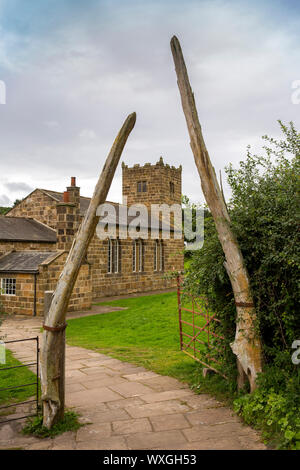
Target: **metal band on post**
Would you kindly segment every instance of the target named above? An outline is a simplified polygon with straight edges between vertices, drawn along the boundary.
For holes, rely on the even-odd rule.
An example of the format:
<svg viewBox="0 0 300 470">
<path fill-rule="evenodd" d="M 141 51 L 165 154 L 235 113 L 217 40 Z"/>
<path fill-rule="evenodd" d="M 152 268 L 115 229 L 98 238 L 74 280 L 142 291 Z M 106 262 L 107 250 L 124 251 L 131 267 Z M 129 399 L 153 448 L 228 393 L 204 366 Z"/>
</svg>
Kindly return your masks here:
<svg viewBox="0 0 300 470">
<path fill-rule="evenodd" d="M 43 324 L 43 329 L 47 331 L 55 332 L 59 332 L 65 330 L 67 326 L 67 323 L 64 323 L 66 324 L 56 327 L 52 327 L 44 325 Z"/>
<path fill-rule="evenodd" d="M 241 307 L 245 308 L 250 307 L 254 307 L 254 304 L 253 303 L 239 302 L 235 302 L 235 304 L 237 307 Z"/>
</svg>

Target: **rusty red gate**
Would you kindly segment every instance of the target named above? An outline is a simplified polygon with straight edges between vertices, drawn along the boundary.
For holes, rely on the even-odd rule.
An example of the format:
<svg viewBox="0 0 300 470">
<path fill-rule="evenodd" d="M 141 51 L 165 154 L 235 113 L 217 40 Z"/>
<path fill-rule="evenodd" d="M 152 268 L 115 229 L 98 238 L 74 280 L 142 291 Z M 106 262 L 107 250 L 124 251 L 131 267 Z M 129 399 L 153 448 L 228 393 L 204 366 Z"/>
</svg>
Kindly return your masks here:
<svg viewBox="0 0 300 470">
<path fill-rule="evenodd" d="M 182 280 L 179 275 L 177 278 L 177 292 L 178 304 L 180 343 L 181 350 L 186 354 L 209 369 L 221 375 L 226 379 L 226 375 L 222 371 L 222 365 L 217 356 L 225 351 L 224 337 L 218 333 L 217 325 L 221 323 L 216 314 L 211 312 L 208 306 L 206 296 L 196 296 L 182 291 Z"/>
</svg>

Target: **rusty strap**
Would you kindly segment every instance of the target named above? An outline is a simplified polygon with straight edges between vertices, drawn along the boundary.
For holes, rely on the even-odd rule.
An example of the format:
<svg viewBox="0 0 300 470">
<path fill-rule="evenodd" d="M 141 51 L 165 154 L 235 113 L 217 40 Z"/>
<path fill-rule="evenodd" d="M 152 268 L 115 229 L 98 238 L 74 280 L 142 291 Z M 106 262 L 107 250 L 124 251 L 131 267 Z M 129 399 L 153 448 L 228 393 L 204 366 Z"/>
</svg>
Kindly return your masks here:
<svg viewBox="0 0 300 470">
<path fill-rule="evenodd" d="M 66 324 L 56 327 L 52 327 L 44 325 L 43 324 L 43 329 L 47 331 L 55 332 L 59 332 L 65 330 L 67 326 L 67 323 L 64 323 Z"/>
<path fill-rule="evenodd" d="M 254 304 L 253 303 L 241 302 L 235 302 L 235 304 L 237 307 L 241 307 L 245 308 L 250 307 L 254 307 Z"/>
</svg>

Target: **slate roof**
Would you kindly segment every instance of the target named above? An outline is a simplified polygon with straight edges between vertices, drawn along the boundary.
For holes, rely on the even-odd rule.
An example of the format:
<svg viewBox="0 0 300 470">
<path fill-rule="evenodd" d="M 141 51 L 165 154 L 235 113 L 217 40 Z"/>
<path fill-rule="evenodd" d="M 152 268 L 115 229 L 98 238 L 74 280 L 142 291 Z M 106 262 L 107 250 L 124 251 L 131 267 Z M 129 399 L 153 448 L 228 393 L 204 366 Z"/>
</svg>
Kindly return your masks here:
<svg viewBox="0 0 300 470">
<path fill-rule="evenodd" d="M 20 217 L 16 217 L 0 216 L 0 241 L 27 242 L 42 242 L 55 243 L 57 239 L 56 231 L 32 218 Z"/>
<path fill-rule="evenodd" d="M 62 202 L 63 200 L 63 194 L 62 192 L 50 191 L 52 190 L 39 189 L 50 197 L 58 202 Z M 80 215 L 85 215 L 86 212 L 89 206 L 91 199 L 91 198 L 80 196 Z"/>
<path fill-rule="evenodd" d="M 52 258 L 56 256 L 60 252 L 38 251 L 32 250 L 34 251 L 24 251 L 12 252 L 5 255 L 0 258 L 0 273 L 6 272 L 15 273 L 38 273 L 40 264 L 47 260 Z"/>
<path fill-rule="evenodd" d="M 38 188 L 38 190 L 49 196 L 49 197 L 58 202 L 63 202 L 63 193 L 50 190 L 42 189 Z M 110 204 L 114 206 L 116 213 L 116 224 L 122 226 L 126 225 L 122 220 L 119 216 L 120 212 L 120 208 L 125 207 L 121 204 L 109 201 L 105 201 L 106 204 Z M 80 196 L 80 215 L 84 216 L 90 204 L 91 198 Z M 151 216 L 150 212 L 147 216 L 143 217 L 143 213 L 140 220 L 141 224 L 140 223 L 141 228 L 151 228 Z M 127 225 L 128 226 L 132 220 L 136 218 L 136 214 L 132 216 L 127 216 Z M 170 230 L 172 233 L 182 229 L 177 229 L 170 223 Z M 157 220 L 155 225 L 158 225 L 160 229 L 164 230 L 167 229 L 162 226 L 162 223 Z M 109 217 L 111 223 L 113 222 L 113 218 Z M 1 225 L 0 227 L 0 241 L 1 239 Z M 107 217 L 103 216 L 106 222 L 107 222 Z M 101 223 L 101 217 L 100 219 L 100 225 Z"/>
<path fill-rule="evenodd" d="M 116 224 L 122 226 L 126 226 L 123 221 L 119 219 L 120 209 L 123 205 L 121 204 L 109 201 L 105 201 L 105 204 L 111 204 L 115 208 L 116 214 Z M 90 204 L 91 198 L 85 197 L 80 197 L 80 215 L 84 216 Z M 59 202 L 63 201 L 63 193 L 47 190 L 42 189 L 42 191 L 52 198 Z M 141 228 L 150 228 L 151 224 L 151 216 L 152 215 L 148 214 L 145 219 L 142 214 L 141 221 Z M 136 215 L 132 216 L 127 216 L 127 227 L 130 222 L 136 218 Z M 109 215 L 109 220 L 106 216 L 104 220 L 112 222 L 115 220 Z M 170 229 L 172 232 L 174 229 L 171 224 Z M 162 228 L 161 224 L 157 221 L 160 228 Z M 101 217 L 100 222 L 101 224 Z"/>
</svg>

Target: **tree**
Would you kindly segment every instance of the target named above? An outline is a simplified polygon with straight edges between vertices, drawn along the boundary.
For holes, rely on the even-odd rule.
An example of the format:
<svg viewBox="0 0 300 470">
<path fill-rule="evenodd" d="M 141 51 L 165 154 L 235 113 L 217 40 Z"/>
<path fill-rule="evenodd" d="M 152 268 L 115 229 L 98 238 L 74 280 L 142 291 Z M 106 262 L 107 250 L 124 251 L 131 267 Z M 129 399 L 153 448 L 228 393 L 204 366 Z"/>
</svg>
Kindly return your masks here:
<svg viewBox="0 0 300 470">
<path fill-rule="evenodd" d="M 261 359 L 261 343 L 255 327 L 256 315 L 248 274 L 239 245 L 231 225 L 230 217 L 220 188 L 203 138 L 194 98 L 190 84 L 179 40 L 174 36 L 171 41 L 171 46 L 182 104 L 191 141 L 190 142 L 201 181 L 202 190 L 209 208 L 212 214 L 220 242 L 225 255 L 224 264 L 229 277 L 234 295 L 237 315 L 236 322 L 236 331 L 235 338 L 231 345 L 233 351 L 237 358 L 237 365 L 239 374 L 238 381 L 239 388 L 245 385 L 247 377 L 252 391 L 256 388 L 256 376 L 262 370 Z"/>
<path fill-rule="evenodd" d="M 0 207 L 0 215 L 5 215 L 11 208 L 9 207 Z"/>
<path fill-rule="evenodd" d="M 291 123 L 287 127 L 279 121 L 283 137 L 280 141 L 265 136 L 264 155 L 253 155 L 249 147 L 245 160 L 241 161 L 238 168 L 229 165 L 225 172 L 233 194 L 228 204 L 229 214 L 248 270 L 258 319 L 258 325 L 262 341 L 264 361 L 265 365 L 278 364 L 280 368 L 292 374 L 295 368 L 291 361 L 291 346 L 294 340 L 300 338 L 299 306 L 300 302 L 299 281 L 300 253 L 299 213 L 300 201 L 300 186 L 299 182 L 300 164 L 300 135 Z M 223 332 L 230 342 L 234 335 L 235 312 L 233 292 L 224 265 L 224 254 L 214 225 L 211 219 L 205 218 L 205 241 L 202 250 L 194 253 L 185 280 L 186 288 L 197 294 L 205 294 L 212 310 L 217 312 L 222 322 Z"/>
<path fill-rule="evenodd" d="M 65 265 L 61 274 L 55 290 L 48 314 L 45 320 L 44 330 L 41 353 L 41 377 L 43 412 L 43 425 L 49 429 L 64 417 L 65 373 L 65 343 L 66 313 L 70 297 L 74 286 L 83 260 L 85 256 L 90 242 L 94 234 L 98 222 L 97 211 L 99 205 L 105 202 L 116 168 L 129 135 L 135 124 L 137 114 L 134 113 L 128 116 L 116 138 L 104 165 L 88 209 L 75 237 Z"/>
</svg>

